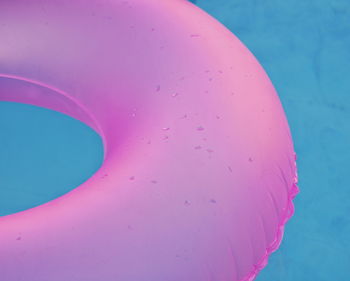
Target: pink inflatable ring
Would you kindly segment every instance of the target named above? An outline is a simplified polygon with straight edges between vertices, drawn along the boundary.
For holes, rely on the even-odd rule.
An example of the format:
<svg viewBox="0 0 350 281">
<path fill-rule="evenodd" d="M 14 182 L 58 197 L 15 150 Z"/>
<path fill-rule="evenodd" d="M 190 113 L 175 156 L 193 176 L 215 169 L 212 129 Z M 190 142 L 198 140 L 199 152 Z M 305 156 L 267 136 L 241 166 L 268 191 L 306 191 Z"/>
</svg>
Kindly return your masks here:
<svg viewBox="0 0 350 281">
<path fill-rule="evenodd" d="M 280 243 L 285 222 L 293 212 L 292 199 L 297 192 L 294 150 L 287 122 L 279 100 L 270 81 L 252 54 L 226 28 L 186 0 L 93 0 L 85 1 L 1 0 L 0 8 L 0 100 L 33 104 L 62 112 L 80 120 L 95 129 L 104 138 L 105 158 L 103 165 L 93 177 L 70 193 L 38 207 L 0 218 L 0 276 L 3 281 L 224 281 L 252 280 L 265 264 L 268 256 Z"/>
</svg>

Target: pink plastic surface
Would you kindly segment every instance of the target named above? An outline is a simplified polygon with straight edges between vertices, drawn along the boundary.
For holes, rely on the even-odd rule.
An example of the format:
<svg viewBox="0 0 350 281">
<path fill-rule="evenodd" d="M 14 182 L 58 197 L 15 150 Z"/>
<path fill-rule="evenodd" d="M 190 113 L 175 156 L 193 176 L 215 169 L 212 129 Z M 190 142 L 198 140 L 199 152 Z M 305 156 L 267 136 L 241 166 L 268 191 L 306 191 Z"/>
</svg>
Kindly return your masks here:
<svg viewBox="0 0 350 281">
<path fill-rule="evenodd" d="M 237 38 L 212 18 L 185 0 L 169 0 L 87 1 L 1 0 L 0 8 L 0 100 L 28 103 L 50 108 L 70 115 L 90 125 L 102 136 L 105 147 L 105 161 L 99 171 L 85 183 L 66 195 L 41 206 L 0 219 L 0 279 L 6 281 L 223 281 L 252 280 L 265 265 L 269 254 L 279 246 L 285 222 L 293 213 L 292 199 L 297 192 L 294 150 L 287 122 L 279 100 L 269 79 L 254 57 Z"/>
</svg>

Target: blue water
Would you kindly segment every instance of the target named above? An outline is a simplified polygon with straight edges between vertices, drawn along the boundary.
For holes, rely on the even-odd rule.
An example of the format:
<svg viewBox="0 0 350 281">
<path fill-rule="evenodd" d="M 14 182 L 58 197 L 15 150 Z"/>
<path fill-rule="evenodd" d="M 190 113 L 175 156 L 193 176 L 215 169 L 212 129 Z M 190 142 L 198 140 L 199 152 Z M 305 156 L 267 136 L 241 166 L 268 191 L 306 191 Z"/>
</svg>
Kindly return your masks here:
<svg viewBox="0 0 350 281">
<path fill-rule="evenodd" d="M 299 185 L 301 191 L 295 200 L 296 213 L 286 227 L 285 236 L 280 249 L 271 256 L 269 264 L 260 274 L 257 281 L 320 281 L 349 280 L 350 258 L 350 116 L 350 0 L 196 0 L 196 4 L 214 16 L 238 36 L 256 56 L 268 73 L 279 94 L 288 117 L 298 155 Z"/>
<path fill-rule="evenodd" d="M 91 128 L 76 120 L 58 112 L 34 106 L 16 103 L 0 102 L 0 216 L 6 215 L 34 207 L 56 198 L 75 188 L 89 178 L 102 164 L 103 156 L 102 140 Z"/>
<path fill-rule="evenodd" d="M 218 19 L 236 34 L 256 56 L 267 71 L 279 94 L 288 117 L 294 139 L 298 160 L 300 193 L 295 200 L 296 213 L 286 228 L 284 240 L 279 250 L 272 255 L 267 266 L 258 277 L 257 281 L 318 281 L 349 280 L 350 258 L 350 183 L 350 81 L 349 77 L 350 49 L 350 0 L 196 0 L 197 4 Z M 102 161 L 102 143 L 96 133 L 82 123 L 56 112 L 20 104 L 0 103 L 0 216 L 35 206 L 61 195 L 82 183 L 99 167 Z"/>
</svg>

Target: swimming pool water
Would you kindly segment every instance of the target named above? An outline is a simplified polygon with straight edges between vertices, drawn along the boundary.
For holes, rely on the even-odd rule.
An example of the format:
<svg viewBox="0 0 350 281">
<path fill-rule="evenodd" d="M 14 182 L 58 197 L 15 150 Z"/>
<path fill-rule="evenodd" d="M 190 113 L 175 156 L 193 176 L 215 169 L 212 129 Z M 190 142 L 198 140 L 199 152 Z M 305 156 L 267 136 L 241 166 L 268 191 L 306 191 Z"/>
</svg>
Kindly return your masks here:
<svg viewBox="0 0 350 281">
<path fill-rule="evenodd" d="M 6 102 L 0 102 L 0 216 L 22 211 L 50 201 L 70 191 L 88 179 L 102 164 L 103 151 L 101 138 L 88 126 L 66 115 L 50 110 L 30 105 Z"/>
</svg>

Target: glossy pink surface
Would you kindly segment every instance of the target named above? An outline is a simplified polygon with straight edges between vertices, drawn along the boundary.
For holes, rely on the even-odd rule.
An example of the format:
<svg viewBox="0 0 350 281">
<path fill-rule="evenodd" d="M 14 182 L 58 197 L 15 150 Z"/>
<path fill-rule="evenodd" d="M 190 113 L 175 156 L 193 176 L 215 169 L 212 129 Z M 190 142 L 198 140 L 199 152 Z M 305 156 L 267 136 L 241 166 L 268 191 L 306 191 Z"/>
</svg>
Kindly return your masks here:
<svg viewBox="0 0 350 281">
<path fill-rule="evenodd" d="M 85 183 L 66 195 L 41 206 L 0 219 L 0 280 L 61 281 L 227 281 L 252 280 L 265 264 L 268 256 L 280 243 L 285 222 L 293 212 L 292 199 L 297 192 L 294 150 L 287 122 L 279 100 L 268 77 L 250 52 L 225 28 L 209 16 L 185 0 L 74 1 L 2 0 L 0 6 L 0 100 L 30 103 L 63 112 L 85 122 L 102 135 L 105 147 L 105 162 L 98 172 Z"/>
</svg>

